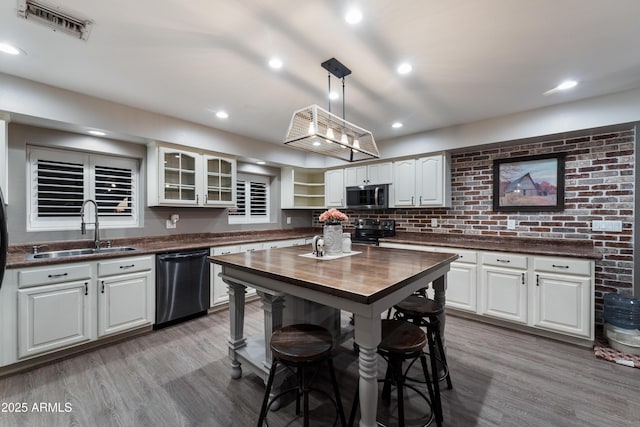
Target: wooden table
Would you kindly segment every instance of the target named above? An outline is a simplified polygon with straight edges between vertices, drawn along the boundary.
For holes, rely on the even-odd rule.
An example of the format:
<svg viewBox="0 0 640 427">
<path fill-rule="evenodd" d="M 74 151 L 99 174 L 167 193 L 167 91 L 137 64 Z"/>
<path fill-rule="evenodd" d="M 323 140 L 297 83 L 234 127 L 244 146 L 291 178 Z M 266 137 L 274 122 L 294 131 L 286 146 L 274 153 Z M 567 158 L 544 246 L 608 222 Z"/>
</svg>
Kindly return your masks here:
<svg viewBox="0 0 640 427">
<path fill-rule="evenodd" d="M 282 325 L 282 312 L 285 299 L 289 296 L 352 313 L 354 318 L 354 338 L 359 347 L 359 394 L 361 413 L 360 427 L 376 427 L 377 389 L 377 347 L 381 340 L 381 313 L 432 281 L 435 292 L 435 298 L 445 304 L 446 274 L 449 270 L 449 264 L 457 258 L 456 254 L 411 251 L 370 246 L 354 246 L 360 254 L 329 260 L 301 257 L 310 250 L 306 247 L 291 247 L 209 257 L 210 261 L 222 266 L 221 278 L 229 285 L 230 307 L 230 335 L 228 342 L 233 378 L 241 378 L 241 362 L 249 362 L 266 374 L 271 362 L 271 356 L 267 345 L 271 332 Z M 243 333 L 245 287 L 254 287 L 263 300 L 265 315 L 265 331 L 260 344 L 252 344 Z"/>
</svg>

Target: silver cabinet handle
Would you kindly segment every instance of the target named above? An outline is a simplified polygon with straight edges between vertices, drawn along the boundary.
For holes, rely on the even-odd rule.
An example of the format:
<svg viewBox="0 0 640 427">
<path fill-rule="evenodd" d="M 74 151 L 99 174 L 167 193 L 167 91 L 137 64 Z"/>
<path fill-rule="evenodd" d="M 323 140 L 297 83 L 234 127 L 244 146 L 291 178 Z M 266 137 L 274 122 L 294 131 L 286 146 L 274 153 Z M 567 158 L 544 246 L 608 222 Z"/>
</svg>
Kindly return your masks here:
<svg viewBox="0 0 640 427">
<path fill-rule="evenodd" d="M 104 294 L 105 292 L 105 286 L 104 281 L 101 281 L 101 293 Z"/>
<path fill-rule="evenodd" d="M 497 262 L 506 263 L 510 263 L 510 260 L 500 259 L 496 259 Z"/>
<path fill-rule="evenodd" d="M 86 282 L 84 283 L 85 291 L 84 295 L 87 296 L 88 294 L 88 283 Z"/>
<path fill-rule="evenodd" d="M 64 277 L 68 275 L 68 273 L 63 273 L 59 274 L 50 274 L 49 273 L 48 278 L 57 278 Z"/>
<path fill-rule="evenodd" d="M 522 273 L 522 285 L 526 284 L 525 283 L 525 273 Z"/>
<path fill-rule="evenodd" d="M 567 265 L 558 265 L 552 264 L 552 267 L 557 268 L 561 268 L 566 269 L 571 268 Z"/>
<path fill-rule="evenodd" d="M 414 196 L 412 196 L 411 199 L 411 205 L 414 205 Z"/>
<path fill-rule="evenodd" d="M 419 199 L 419 205 L 422 205 L 422 196 L 420 196 Z"/>
<path fill-rule="evenodd" d="M 135 267 L 135 264 L 130 264 L 132 265 L 123 265 L 118 268 L 122 269 L 127 269 Z"/>
</svg>

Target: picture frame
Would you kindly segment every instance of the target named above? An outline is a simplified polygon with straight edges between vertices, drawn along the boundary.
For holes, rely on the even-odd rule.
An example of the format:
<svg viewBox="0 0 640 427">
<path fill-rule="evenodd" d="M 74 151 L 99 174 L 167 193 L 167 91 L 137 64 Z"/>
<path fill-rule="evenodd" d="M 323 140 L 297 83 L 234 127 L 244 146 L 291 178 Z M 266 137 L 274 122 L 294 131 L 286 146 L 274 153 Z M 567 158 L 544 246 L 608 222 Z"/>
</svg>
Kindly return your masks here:
<svg viewBox="0 0 640 427">
<path fill-rule="evenodd" d="M 567 153 L 554 153 L 537 155 L 499 159 L 495 159 L 493 163 L 493 210 L 499 212 L 531 212 L 560 211 L 564 210 L 565 158 Z"/>
</svg>

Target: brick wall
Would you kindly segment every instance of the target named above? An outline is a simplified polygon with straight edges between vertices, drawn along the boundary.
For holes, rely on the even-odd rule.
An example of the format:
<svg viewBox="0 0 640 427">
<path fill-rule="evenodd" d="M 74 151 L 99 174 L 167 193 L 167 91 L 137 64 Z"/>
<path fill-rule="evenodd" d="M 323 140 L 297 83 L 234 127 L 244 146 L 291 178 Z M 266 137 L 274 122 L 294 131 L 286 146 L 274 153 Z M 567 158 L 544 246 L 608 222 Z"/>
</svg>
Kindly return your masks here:
<svg viewBox="0 0 640 427">
<path fill-rule="evenodd" d="M 385 211 L 346 211 L 350 217 L 395 219 L 398 231 L 476 235 L 510 236 L 538 238 L 591 239 L 603 259 L 596 262 L 596 322 L 601 323 L 603 294 L 610 292 L 632 293 L 634 202 L 633 194 L 635 177 L 634 158 L 635 137 L 634 128 L 625 131 L 573 138 L 551 140 L 475 150 L 452 155 L 452 207 L 448 209 L 392 209 Z M 565 209 L 561 212 L 498 213 L 492 210 L 492 168 L 494 159 L 533 155 L 558 152 L 566 152 Z M 622 222 L 623 232 L 595 232 L 590 229 L 591 220 L 617 220 Z M 516 221 L 516 230 L 506 230 L 507 219 Z M 313 226 L 321 227 L 317 219 L 321 211 L 313 211 Z M 431 228 L 431 218 L 438 219 L 439 228 Z"/>
</svg>

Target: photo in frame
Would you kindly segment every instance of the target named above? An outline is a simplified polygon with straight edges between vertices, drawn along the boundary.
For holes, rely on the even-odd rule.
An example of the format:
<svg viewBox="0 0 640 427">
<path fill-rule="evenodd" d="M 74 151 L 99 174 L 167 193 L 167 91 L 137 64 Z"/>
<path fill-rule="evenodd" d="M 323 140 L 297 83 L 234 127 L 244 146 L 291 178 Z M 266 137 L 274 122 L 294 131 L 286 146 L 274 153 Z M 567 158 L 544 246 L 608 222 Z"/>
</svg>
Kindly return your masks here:
<svg viewBox="0 0 640 427">
<path fill-rule="evenodd" d="M 564 186 L 565 164 L 565 153 L 555 153 L 493 160 L 493 210 L 500 212 L 511 212 L 560 211 L 564 210 Z"/>
</svg>

